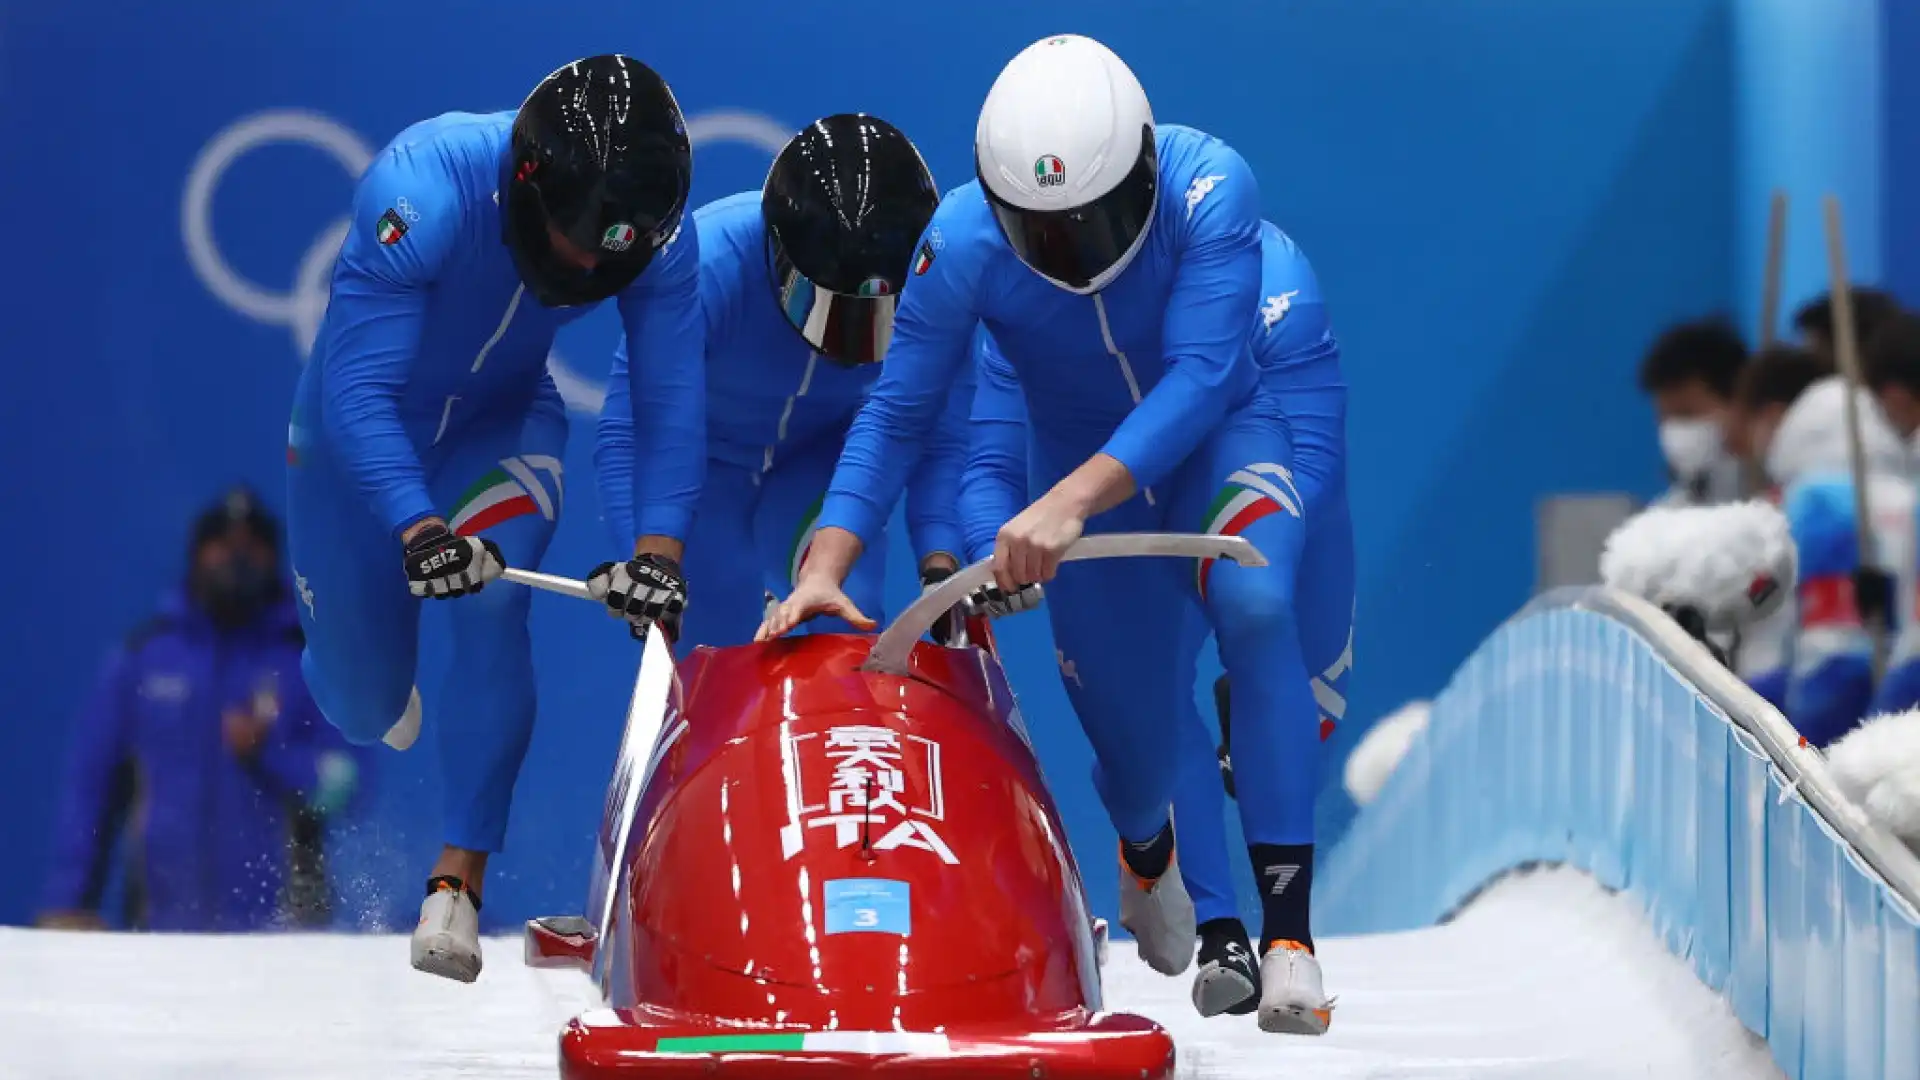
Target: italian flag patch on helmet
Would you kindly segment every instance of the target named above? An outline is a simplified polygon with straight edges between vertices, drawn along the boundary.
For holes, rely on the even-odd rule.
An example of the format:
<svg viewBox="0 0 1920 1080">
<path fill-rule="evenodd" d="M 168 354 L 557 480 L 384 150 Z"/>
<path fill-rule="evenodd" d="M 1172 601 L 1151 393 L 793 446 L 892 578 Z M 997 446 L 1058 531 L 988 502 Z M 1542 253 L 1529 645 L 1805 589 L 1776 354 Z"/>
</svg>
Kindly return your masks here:
<svg viewBox="0 0 1920 1080">
<path fill-rule="evenodd" d="M 631 225 L 623 222 L 610 226 L 605 230 L 601 242 L 601 247 L 612 252 L 623 252 L 630 247 L 635 236 L 635 230 Z"/>
</svg>

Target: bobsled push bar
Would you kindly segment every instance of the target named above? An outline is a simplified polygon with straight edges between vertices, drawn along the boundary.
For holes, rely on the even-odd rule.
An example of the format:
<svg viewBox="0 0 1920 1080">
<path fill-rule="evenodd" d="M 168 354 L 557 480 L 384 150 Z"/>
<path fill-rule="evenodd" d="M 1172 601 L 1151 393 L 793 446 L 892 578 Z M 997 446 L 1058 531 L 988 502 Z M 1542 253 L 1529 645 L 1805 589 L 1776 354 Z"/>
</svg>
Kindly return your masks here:
<svg viewBox="0 0 1920 1080">
<path fill-rule="evenodd" d="M 1252 543 L 1243 537 L 1197 534 L 1157 533 L 1119 533 L 1084 537 L 1074 543 L 1062 557 L 1062 561 L 1131 557 L 1179 557 L 1205 560 L 1222 559 L 1250 568 L 1268 565 L 1266 559 Z M 942 615 L 992 578 L 992 560 L 990 556 L 945 579 L 938 587 L 922 595 L 880 635 L 862 669 L 882 674 L 908 675 L 907 659 L 915 643 L 928 632 Z M 523 585 L 582 599 L 592 599 L 583 581 L 533 571 L 506 568 L 503 578 Z"/>
<path fill-rule="evenodd" d="M 945 579 L 939 586 L 918 598 L 879 636 L 862 670 L 902 676 L 909 674 L 907 661 L 914 644 L 950 609 L 992 579 L 992 560 L 990 556 Z M 1196 534 L 1158 533 L 1115 533 L 1080 538 L 1062 555 L 1062 561 L 1153 556 L 1227 560 L 1241 566 L 1267 566 L 1266 559 L 1251 542 L 1242 537 Z"/>
</svg>

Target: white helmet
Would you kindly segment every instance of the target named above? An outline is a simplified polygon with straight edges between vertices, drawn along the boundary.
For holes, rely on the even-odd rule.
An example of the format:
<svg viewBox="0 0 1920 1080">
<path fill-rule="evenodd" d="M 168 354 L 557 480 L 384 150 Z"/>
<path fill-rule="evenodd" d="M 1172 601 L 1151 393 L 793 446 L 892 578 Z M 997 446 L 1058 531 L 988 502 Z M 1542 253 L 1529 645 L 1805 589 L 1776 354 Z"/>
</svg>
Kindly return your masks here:
<svg viewBox="0 0 1920 1080">
<path fill-rule="evenodd" d="M 1037 273 L 1065 289 L 1083 295 L 1097 292 L 1117 278 L 1144 245 L 1154 213 L 1158 176 L 1152 114 L 1143 88 L 1125 63 L 1103 44 L 1081 35 L 1062 35 L 1045 38 L 1021 51 L 996 78 L 983 107 L 976 132 L 976 170 L 1002 232 L 1020 259 Z"/>
</svg>

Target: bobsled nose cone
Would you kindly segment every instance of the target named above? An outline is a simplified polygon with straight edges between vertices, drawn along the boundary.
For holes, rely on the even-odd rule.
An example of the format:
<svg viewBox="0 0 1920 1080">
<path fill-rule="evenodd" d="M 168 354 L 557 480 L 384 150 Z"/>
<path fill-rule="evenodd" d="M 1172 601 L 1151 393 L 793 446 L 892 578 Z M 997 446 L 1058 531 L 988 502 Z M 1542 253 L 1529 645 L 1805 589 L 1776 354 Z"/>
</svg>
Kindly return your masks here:
<svg viewBox="0 0 1920 1080">
<path fill-rule="evenodd" d="M 1122 859 L 1120 879 L 1119 923 L 1135 937 L 1140 956 L 1154 971 L 1167 976 L 1179 975 L 1189 966 L 1196 944 L 1197 927 L 1195 910 L 1180 875 L 1176 853 L 1164 874 L 1149 883 L 1128 871 Z"/>
</svg>

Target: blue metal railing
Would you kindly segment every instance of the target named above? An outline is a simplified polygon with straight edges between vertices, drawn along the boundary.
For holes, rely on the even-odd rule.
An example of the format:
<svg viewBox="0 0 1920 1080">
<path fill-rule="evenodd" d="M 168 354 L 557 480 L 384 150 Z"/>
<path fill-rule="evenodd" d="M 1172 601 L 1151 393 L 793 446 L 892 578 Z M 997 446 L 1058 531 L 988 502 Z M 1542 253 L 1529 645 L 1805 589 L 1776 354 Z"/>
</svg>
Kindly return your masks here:
<svg viewBox="0 0 1920 1080">
<path fill-rule="evenodd" d="M 1743 1024 L 1766 1039 L 1786 1074 L 1799 1080 L 1920 1080 L 1920 860 L 1837 792 L 1818 753 L 1802 745 L 1785 720 L 1653 606 L 1604 588 L 1575 588 L 1547 594 L 1510 619 L 1470 657 L 1435 701 L 1429 727 L 1315 877 L 1315 930 L 1329 935 L 1403 930 L 1440 923 L 1493 879 L 1528 862 L 1576 865 L 1637 900 L 1673 954 L 1689 962 L 1702 981 L 1727 997 Z"/>
</svg>

